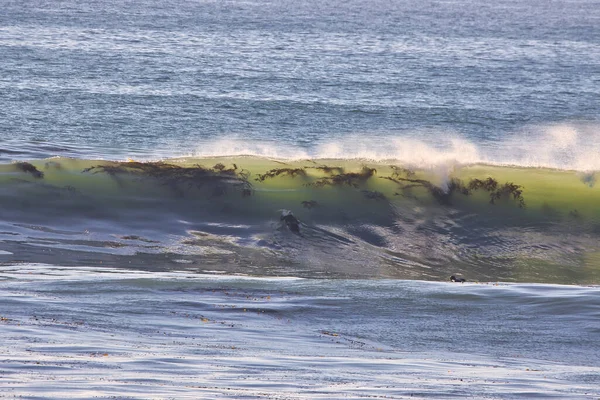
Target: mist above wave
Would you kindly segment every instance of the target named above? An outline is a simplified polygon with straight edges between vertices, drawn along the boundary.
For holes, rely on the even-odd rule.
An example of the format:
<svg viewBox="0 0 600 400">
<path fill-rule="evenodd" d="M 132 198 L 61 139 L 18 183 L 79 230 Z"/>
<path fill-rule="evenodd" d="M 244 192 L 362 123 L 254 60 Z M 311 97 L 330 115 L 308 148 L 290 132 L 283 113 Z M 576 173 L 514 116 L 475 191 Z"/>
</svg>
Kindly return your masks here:
<svg viewBox="0 0 600 400">
<path fill-rule="evenodd" d="M 249 141 L 243 138 L 227 138 L 203 143 L 197 146 L 191 155 L 201 157 L 247 155 L 288 160 L 315 159 L 361 159 L 377 161 L 394 160 L 413 167 L 432 168 L 457 164 L 482 164 L 548 168 L 565 170 L 586 171 L 600 170 L 600 159 L 596 156 L 600 151 L 600 130 L 597 125 L 585 124 L 558 124 L 531 128 L 497 142 L 474 142 L 453 133 L 440 133 L 433 136 L 413 134 L 404 136 L 393 135 L 354 135 L 334 140 L 326 140 L 307 147 L 271 141 Z"/>
</svg>

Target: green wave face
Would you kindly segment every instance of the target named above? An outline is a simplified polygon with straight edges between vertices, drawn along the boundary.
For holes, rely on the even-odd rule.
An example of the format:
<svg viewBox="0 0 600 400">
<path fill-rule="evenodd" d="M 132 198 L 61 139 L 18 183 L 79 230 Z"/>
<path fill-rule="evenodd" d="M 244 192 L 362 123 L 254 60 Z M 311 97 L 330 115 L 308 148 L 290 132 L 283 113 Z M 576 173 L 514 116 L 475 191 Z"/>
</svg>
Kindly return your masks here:
<svg viewBox="0 0 600 400">
<path fill-rule="evenodd" d="M 190 265 L 221 261 L 220 266 L 233 263 L 240 272 L 281 274 L 290 265 L 294 274 L 329 276 L 354 276 L 444 279 L 455 273 L 476 280 L 495 280 L 576 283 L 598 283 L 600 214 L 595 174 L 558 170 L 473 165 L 439 169 L 415 169 L 393 163 L 350 160 L 309 160 L 288 162 L 252 157 L 179 159 L 147 163 L 63 159 L 59 158 L 0 165 L 2 233 L 4 242 L 31 246 L 20 227 L 33 226 L 52 231 L 52 236 L 72 258 L 77 250 L 89 254 L 89 231 L 99 232 L 99 245 L 105 253 L 116 254 L 131 245 L 131 238 L 138 238 L 129 255 L 152 253 L 193 255 Z M 257 270 L 243 270 L 251 261 L 262 266 Z M 293 215 L 299 229 L 295 230 L 285 215 Z M 156 245 L 139 247 L 139 241 Z M 76 233 L 61 234 L 62 230 Z"/>
</svg>

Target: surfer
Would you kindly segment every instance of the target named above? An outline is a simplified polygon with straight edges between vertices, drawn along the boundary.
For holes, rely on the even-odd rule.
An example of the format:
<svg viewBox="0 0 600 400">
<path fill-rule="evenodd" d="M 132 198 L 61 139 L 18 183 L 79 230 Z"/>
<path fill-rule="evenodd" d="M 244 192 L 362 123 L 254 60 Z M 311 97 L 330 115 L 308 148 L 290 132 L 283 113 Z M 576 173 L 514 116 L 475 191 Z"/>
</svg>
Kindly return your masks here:
<svg viewBox="0 0 600 400">
<path fill-rule="evenodd" d="M 298 234 L 300 233 L 300 221 L 293 215 L 291 211 L 287 210 L 282 210 L 282 214 L 281 215 L 280 220 L 283 221 L 291 232 Z"/>
<path fill-rule="evenodd" d="M 462 278 L 458 278 L 453 275 L 450 277 L 450 281 L 453 282 L 457 282 L 462 283 L 466 282 L 466 279 Z"/>
</svg>

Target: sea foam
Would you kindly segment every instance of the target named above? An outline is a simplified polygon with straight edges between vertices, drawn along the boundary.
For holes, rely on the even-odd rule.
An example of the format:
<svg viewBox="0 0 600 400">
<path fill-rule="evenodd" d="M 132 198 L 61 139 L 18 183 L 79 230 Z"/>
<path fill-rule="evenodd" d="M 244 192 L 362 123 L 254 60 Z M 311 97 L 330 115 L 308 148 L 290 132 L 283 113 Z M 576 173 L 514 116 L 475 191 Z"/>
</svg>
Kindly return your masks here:
<svg viewBox="0 0 600 400">
<path fill-rule="evenodd" d="M 436 169 L 453 165 L 486 164 L 492 165 L 549 168 L 565 170 L 586 171 L 600 170 L 600 160 L 597 156 L 600 152 L 600 126 L 592 124 L 566 124 L 560 124 L 528 127 L 519 132 L 497 142 L 477 143 L 455 133 L 441 132 L 436 133 L 390 134 L 367 134 L 347 136 L 341 139 L 320 141 L 311 146 L 303 147 L 292 144 L 283 144 L 279 142 L 260 142 L 237 138 L 228 138 L 202 143 L 190 155 L 202 157 L 247 155 L 286 160 L 319 159 L 359 159 L 375 161 L 391 160 L 415 167 Z"/>
</svg>

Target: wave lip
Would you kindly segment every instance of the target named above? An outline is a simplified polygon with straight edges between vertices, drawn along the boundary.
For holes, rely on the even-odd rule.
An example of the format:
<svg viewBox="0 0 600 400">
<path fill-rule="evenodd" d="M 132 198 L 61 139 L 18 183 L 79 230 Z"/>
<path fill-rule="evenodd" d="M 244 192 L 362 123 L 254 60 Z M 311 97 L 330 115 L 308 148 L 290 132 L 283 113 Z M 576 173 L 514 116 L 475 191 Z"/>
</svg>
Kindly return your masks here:
<svg viewBox="0 0 600 400">
<path fill-rule="evenodd" d="M 223 139 L 202 144 L 190 155 L 196 157 L 232 157 L 245 155 L 292 161 L 311 159 L 317 160 L 328 159 L 381 161 L 392 161 L 418 168 L 437 168 L 445 166 L 483 164 L 501 166 L 510 166 L 580 171 L 598 171 L 600 167 L 600 127 L 592 124 L 559 124 L 539 127 L 531 127 L 518 134 L 496 143 L 479 144 L 454 134 L 437 134 L 426 139 L 409 136 L 405 137 L 368 135 L 346 137 L 332 141 L 321 142 L 310 148 L 303 148 L 288 144 L 284 145 L 273 142 L 250 142 L 244 139 Z"/>
</svg>

